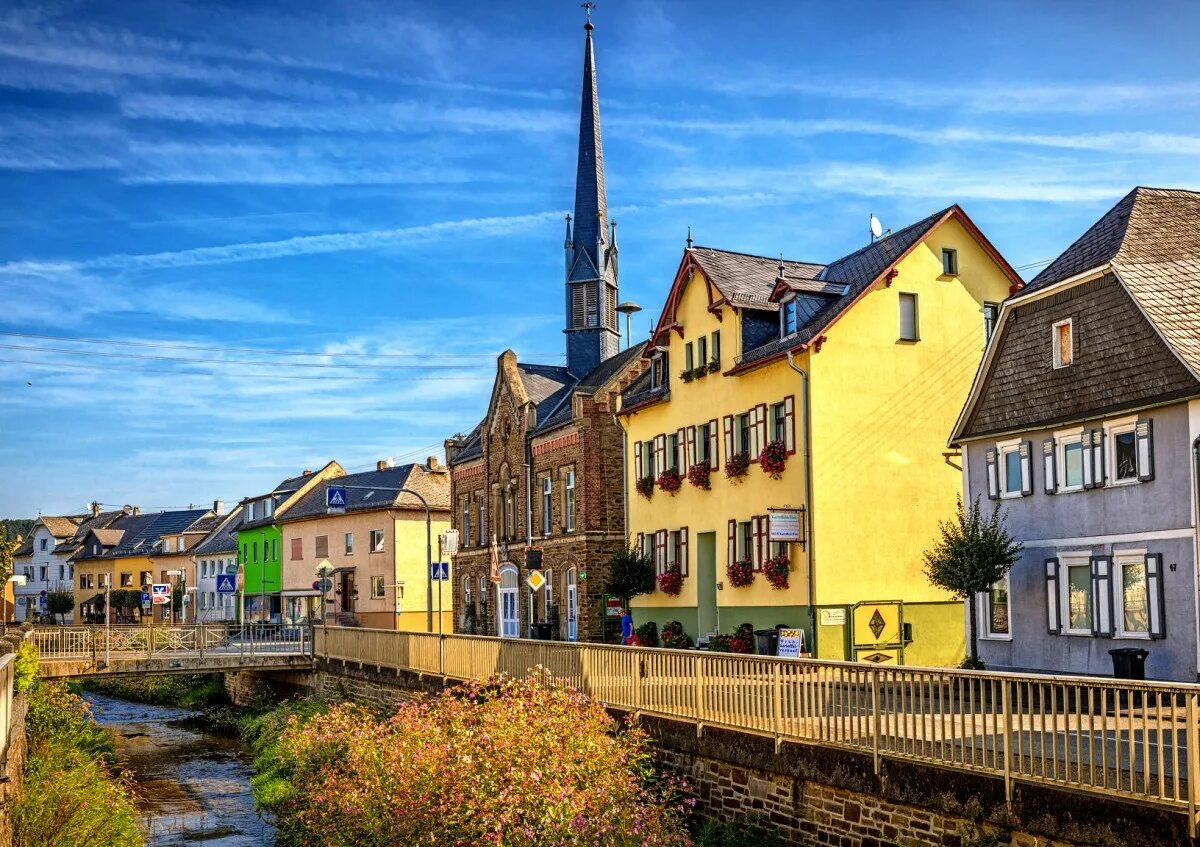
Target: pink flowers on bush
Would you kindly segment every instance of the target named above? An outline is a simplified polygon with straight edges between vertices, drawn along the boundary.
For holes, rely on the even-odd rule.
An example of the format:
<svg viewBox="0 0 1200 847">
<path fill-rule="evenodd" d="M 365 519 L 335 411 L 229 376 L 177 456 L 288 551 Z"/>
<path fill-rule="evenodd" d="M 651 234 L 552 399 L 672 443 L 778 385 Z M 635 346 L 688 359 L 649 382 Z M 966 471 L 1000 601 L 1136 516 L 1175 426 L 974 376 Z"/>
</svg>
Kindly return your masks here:
<svg viewBox="0 0 1200 847">
<path fill-rule="evenodd" d="M 671 566 L 658 575 L 657 580 L 658 589 L 668 596 L 677 596 L 681 593 L 683 577 L 679 566 Z"/>
<path fill-rule="evenodd" d="M 762 470 L 774 479 L 780 479 L 786 466 L 787 449 L 782 441 L 770 441 L 763 449 L 759 457 L 759 463 Z"/>
<path fill-rule="evenodd" d="M 661 473 L 657 480 L 658 487 L 664 491 L 672 495 L 676 494 L 680 489 L 682 485 L 682 478 L 678 470 L 672 468 L 668 468 Z"/>
<path fill-rule="evenodd" d="M 281 847 L 304 843 L 344 847 L 367 845 L 493 845 L 507 847 L 548 847 L 552 845 L 646 845 L 650 847 L 687 847 L 691 842 L 682 824 L 691 802 L 681 799 L 680 784 L 653 774 L 646 736 L 637 727 L 618 728 L 602 706 L 573 689 L 554 685 L 546 674 L 521 681 L 501 677 L 484 684 L 467 684 L 422 702 L 402 705 L 392 718 L 380 721 L 364 708 L 341 704 L 303 721 L 293 716 L 284 727 L 267 766 L 288 779 L 291 789 L 276 809 Z"/>
</svg>

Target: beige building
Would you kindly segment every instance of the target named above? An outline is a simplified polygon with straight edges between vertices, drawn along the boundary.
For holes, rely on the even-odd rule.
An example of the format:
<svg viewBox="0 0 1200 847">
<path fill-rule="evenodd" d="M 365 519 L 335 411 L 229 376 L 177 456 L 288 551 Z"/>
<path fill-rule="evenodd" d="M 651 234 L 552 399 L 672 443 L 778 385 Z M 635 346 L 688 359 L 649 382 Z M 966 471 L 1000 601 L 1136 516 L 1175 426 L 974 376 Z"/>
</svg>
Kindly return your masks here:
<svg viewBox="0 0 1200 847">
<path fill-rule="evenodd" d="M 312 489 L 280 518 L 283 613 L 284 623 L 320 622 L 320 592 L 316 586 L 318 566 L 328 562 L 333 585 L 326 598 L 325 624 L 425 631 L 429 623 L 428 608 L 433 610 L 433 630 L 438 631 L 438 582 L 430 583 L 427 564 L 426 513 L 418 498 L 400 489 L 415 490 L 429 502 L 433 560 L 438 559 L 438 536 L 449 527 L 450 480 L 448 472 L 431 457 L 425 465 L 414 464 L 392 467 L 381 461 L 376 470 L 327 480 Z M 442 583 L 442 631 L 452 632 L 452 582 Z M 330 510 L 326 501 L 328 488 L 345 490 L 345 509 Z M 432 587 L 433 604 L 427 607 L 427 593 Z"/>
</svg>

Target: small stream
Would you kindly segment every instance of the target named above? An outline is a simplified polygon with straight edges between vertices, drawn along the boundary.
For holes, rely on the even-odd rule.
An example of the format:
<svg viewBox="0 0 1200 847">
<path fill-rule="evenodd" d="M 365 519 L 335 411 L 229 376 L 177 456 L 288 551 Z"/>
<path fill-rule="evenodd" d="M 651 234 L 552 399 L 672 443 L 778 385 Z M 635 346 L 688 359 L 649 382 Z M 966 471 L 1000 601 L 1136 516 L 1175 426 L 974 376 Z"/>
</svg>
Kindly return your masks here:
<svg viewBox="0 0 1200 847">
<path fill-rule="evenodd" d="M 249 780 L 253 773 L 251 750 L 237 738 L 207 731 L 192 712 L 174 708 L 134 703 L 92 692 L 85 692 L 98 723 L 114 735 L 121 766 L 132 772 L 139 788 L 143 827 L 150 847 L 271 847 L 274 843 L 274 828 L 258 814 L 250 791 Z"/>
</svg>

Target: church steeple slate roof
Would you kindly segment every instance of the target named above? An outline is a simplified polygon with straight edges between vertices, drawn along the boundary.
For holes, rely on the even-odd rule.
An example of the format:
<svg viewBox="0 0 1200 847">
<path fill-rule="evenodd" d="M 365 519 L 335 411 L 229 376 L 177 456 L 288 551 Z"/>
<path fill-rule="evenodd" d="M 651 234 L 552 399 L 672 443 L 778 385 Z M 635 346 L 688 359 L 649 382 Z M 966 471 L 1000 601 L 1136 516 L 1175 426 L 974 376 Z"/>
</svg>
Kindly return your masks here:
<svg viewBox="0 0 1200 847">
<path fill-rule="evenodd" d="M 601 270 L 605 258 L 598 248 L 598 242 L 605 240 L 608 224 L 600 117 L 592 32 L 594 27 L 590 20 L 585 25 L 586 35 L 584 59 L 574 219 L 573 243 L 576 250 L 585 250 L 595 267 Z"/>
</svg>

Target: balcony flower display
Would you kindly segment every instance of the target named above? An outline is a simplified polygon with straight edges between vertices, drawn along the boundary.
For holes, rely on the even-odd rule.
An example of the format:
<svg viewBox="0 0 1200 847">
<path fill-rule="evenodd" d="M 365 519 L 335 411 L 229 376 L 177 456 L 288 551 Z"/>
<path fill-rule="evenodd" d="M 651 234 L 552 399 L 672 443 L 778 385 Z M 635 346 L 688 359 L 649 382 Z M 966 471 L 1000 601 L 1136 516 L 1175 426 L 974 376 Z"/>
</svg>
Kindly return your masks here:
<svg viewBox="0 0 1200 847">
<path fill-rule="evenodd" d="M 664 491 L 672 495 L 676 494 L 680 489 L 682 485 L 682 478 L 678 470 L 672 468 L 668 468 L 661 473 L 657 480 L 657 486 Z"/>
<path fill-rule="evenodd" d="M 710 490 L 711 484 L 710 478 L 711 470 L 711 466 L 706 462 L 691 465 L 687 472 L 688 481 L 694 486 L 703 490 Z"/>
<path fill-rule="evenodd" d="M 780 479 L 786 466 L 787 454 L 786 445 L 781 441 L 776 440 L 768 443 L 763 449 L 759 457 L 759 462 L 762 470 L 774 479 Z"/>
<path fill-rule="evenodd" d="M 727 578 L 731 586 L 738 587 L 746 586 L 752 583 L 754 579 L 754 572 L 752 562 L 745 560 L 731 562 L 727 566 Z"/>
<path fill-rule="evenodd" d="M 737 453 L 729 457 L 725 464 L 724 471 L 726 478 L 733 480 L 742 478 L 747 474 L 750 462 L 748 453 Z"/>
<path fill-rule="evenodd" d="M 682 575 L 678 566 L 671 566 L 666 570 L 657 576 L 657 581 L 658 589 L 668 596 L 678 596 L 682 588 Z"/>
<path fill-rule="evenodd" d="M 764 561 L 762 568 L 764 575 L 773 588 L 779 590 L 787 589 L 789 585 L 790 563 L 787 554 L 782 554 Z"/>
<path fill-rule="evenodd" d="M 655 484 L 655 480 L 653 476 L 645 476 L 637 479 L 635 486 L 638 493 L 645 498 L 649 500 L 653 494 Z"/>
</svg>

